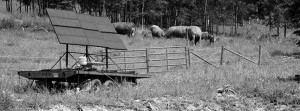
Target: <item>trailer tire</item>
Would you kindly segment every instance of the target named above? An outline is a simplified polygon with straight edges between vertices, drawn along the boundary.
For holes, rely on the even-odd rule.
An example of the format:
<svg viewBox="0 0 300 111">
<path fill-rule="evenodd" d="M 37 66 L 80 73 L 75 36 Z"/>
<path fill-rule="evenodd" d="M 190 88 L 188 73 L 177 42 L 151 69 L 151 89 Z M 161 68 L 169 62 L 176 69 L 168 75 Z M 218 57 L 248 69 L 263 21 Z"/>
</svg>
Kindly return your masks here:
<svg viewBox="0 0 300 111">
<path fill-rule="evenodd" d="M 100 90 L 101 86 L 101 81 L 99 79 L 96 79 L 92 80 L 90 85 L 89 92 L 92 93 L 96 93 Z"/>
<path fill-rule="evenodd" d="M 107 80 L 106 82 L 105 80 L 104 86 L 107 87 L 111 87 L 116 85 L 113 81 L 109 80 Z"/>
</svg>

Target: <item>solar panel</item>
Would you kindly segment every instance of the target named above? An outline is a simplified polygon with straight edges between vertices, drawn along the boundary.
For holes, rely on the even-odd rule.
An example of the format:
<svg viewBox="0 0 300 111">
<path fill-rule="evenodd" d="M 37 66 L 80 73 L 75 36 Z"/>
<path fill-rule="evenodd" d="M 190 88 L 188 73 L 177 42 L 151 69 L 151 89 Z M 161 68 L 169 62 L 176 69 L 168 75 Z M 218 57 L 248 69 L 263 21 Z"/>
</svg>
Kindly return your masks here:
<svg viewBox="0 0 300 111">
<path fill-rule="evenodd" d="M 113 25 L 107 17 L 98 17 L 82 14 L 78 14 L 74 12 L 51 9 L 47 9 L 48 14 L 52 25 L 54 29 L 59 42 L 62 44 L 82 45 L 95 46 L 103 47 L 107 48 L 116 49 L 126 50 L 127 49 L 124 43 L 120 37 L 117 33 Z"/>
</svg>

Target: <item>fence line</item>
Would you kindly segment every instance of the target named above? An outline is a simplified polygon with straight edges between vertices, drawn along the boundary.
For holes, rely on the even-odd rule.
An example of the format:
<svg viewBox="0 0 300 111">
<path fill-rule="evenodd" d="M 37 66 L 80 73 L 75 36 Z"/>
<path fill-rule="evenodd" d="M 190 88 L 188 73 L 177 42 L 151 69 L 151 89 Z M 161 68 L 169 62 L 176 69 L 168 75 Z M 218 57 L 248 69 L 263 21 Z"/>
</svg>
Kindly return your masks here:
<svg viewBox="0 0 300 111">
<path fill-rule="evenodd" d="M 255 64 L 260 65 L 261 59 L 260 61 L 261 57 L 261 45 L 259 45 L 259 50 L 258 54 L 259 58 L 258 56 L 258 62 L 256 62 L 240 54 L 229 49 L 224 47 L 223 45 L 221 48 L 221 54 L 220 65 L 224 64 L 223 63 L 223 62 L 224 56 L 223 58 L 224 54 L 224 50 L 225 50 L 240 57 L 241 57 L 246 60 L 250 62 Z"/>
</svg>

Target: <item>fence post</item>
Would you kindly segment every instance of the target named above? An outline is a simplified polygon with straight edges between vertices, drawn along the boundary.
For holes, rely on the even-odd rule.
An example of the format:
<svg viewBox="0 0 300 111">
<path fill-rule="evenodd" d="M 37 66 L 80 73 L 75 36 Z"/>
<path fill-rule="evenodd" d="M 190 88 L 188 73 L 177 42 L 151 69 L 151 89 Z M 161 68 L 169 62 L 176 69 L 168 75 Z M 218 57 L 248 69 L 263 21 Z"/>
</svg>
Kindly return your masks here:
<svg viewBox="0 0 300 111">
<path fill-rule="evenodd" d="M 124 69 L 126 72 L 126 56 L 125 58 L 126 54 L 126 51 L 124 51 Z"/>
<path fill-rule="evenodd" d="M 169 70 L 168 67 L 168 49 L 167 51 L 168 48 L 166 46 L 165 50 L 166 48 L 166 58 L 167 68 L 167 72 Z"/>
<path fill-rule="evenodd" d="M 220 65 L 223 65 L 223 56 L 224 50 L 224 46 L 221 47 L 221 52 Z"/>
<path fill-rule="evenodd" d="M 184 51 L 185 55 L 186 63 L 186 67 L 188 70 L 188 62 L 187 53 L 187 49 L 188 48 L 184 47 L 185 49 L 185 53 Z"/>
<path fill-rule="evenodd" d="M 147 73 L 149 73 L 149 66 L 148 53 L 148 48 L 146 48 L 146 53 L 145 51 L 146 55 L 146 65 Z"/>
<path fill-rule="evenodd" d="M 191 67 L 191 64 L 190 59 L 191 61 L 190 54 L 190 48 L 188 46 L 188 57 L 189 67 Z"/>
<path fill-rule="evenodd" d="M 261 65 L 261 45 L 259 45 L 259 52 L 258 65 Z"/>
</svg>

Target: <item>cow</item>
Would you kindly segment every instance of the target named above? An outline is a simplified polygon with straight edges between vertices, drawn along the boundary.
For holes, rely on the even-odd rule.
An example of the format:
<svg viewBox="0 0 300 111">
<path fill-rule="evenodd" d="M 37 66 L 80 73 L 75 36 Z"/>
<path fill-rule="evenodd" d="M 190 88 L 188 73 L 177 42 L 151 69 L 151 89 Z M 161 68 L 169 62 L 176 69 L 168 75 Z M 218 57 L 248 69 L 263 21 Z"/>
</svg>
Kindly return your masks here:
<svg viewBox="0 0 300 111">
<path fill-rule="evenodd" d="M 174 37 L 185 38 L 186 36 L 186 31 L 189 26 L 174 26 L 170 27 L 167 31 L 165 35 L 167 38 Z"/>
<path fill-rule="evenodd" d="M 214 43 L 216 41 L 216 37 L 215 39 L 214 35 L 210 34 L 207 32 L 202 32 L 202 36 L 201 40 L 208 40 L 210 44 L 211 43 Z"/>
<path fill-rule="evenodd" d="M 134 36 L 135 26 L 135 24 L 134 23 L 126 22 L 117 22 L 112 24 L 114 25 L 116 31 L 117 31 L 118 34 L 126 35 L 125 34 L 129 36 L 130 38 L 130 36 Z"/>
<path fill-rule="evenodd" d="M 193 42 L 195 46 L 197 43 L 197 41 L 198 43 L 200 39 L 201 41 L 202 32 L 200 28 L 196 26 L 189 26 L 187 29 L 188 36 L 189 40 Z"/>
<path fill-rule="evenodd" d="M 161 37 L 165 35 L 165 33 L 160 27 L 156 25 L 152 25 L 150 28 L 151 33 L 153 37 Z"/>
</svg>

